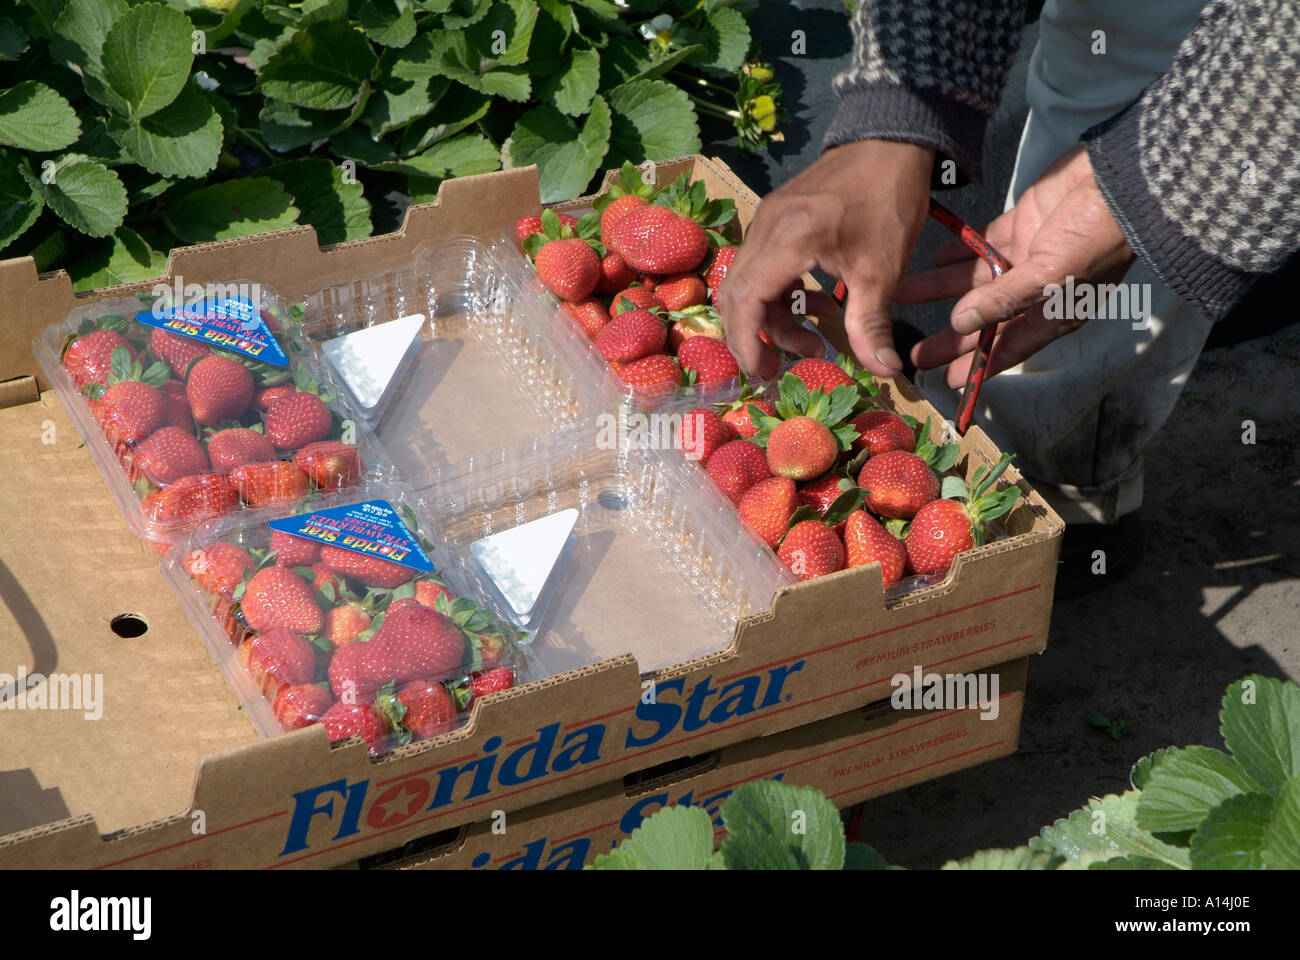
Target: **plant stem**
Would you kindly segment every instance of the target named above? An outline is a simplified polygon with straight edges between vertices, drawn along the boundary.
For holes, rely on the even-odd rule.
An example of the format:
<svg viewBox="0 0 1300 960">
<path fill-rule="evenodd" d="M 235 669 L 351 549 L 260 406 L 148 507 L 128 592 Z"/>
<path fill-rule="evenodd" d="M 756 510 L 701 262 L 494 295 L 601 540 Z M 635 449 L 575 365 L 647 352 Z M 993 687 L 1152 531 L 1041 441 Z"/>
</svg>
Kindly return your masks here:
<svg viewBox="0 0 1300 960">
<path fill-rule="evenodd" d="M 696 103 L 698 109 L 711 115 L 730 120 L 734 120 L 739 119 L 741 115 L 739 111 L 734 109 L 728 110 L 719 107 L 694 95 L 688 94 L 692 100 Z"/>
</svg>

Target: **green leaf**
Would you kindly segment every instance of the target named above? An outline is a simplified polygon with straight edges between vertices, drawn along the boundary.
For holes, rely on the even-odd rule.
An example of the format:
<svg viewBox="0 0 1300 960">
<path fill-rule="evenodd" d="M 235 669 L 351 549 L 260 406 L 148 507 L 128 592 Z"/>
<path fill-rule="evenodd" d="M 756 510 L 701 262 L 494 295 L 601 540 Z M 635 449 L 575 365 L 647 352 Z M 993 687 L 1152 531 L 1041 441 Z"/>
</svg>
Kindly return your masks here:
<svg viewBox="0 0 1300 960">
<path fill-rule="evenodd" d="M 1252 674 L 1231 685 L 1225 693 L 1220 714 L 1221 730 L 1226 745 L 1247 772 L 1275 796 L 1286 783 L 1300 773 L 1300 687 L 1296 683 Z"/>
<path fill-rule="evenodd" d="M 365 0 L 357 14 L 358 22 L 368 37 L 380 45 L 396 48 L 404 47 L 414 39 L 416 32 L 415 14 L 407 0 Z"/>
<path fill-rule="evenodd" d="M 485 17 L 467 30 L 467 38 L 470 46 L 481 53 L 483 60 L 480 70 L 487 66 L 514 66 L 522 64 L 528 59 L 528 53 L 538 15 L 538 6 L 531 0 L 497 0 L 489 9 Z"/>
<path fill-rule="evenodd" d="M 402 133 L 401 142 L 401 153 L 407 156 L 421 152 L 436 143 L 446 140 L 476 123 L 485 116 L 492 102 L 491 97 L 454 82 L 431 112 L 408 125 Z"/>
<path fill-rule="evenodd" d="M 1124 856 L 1111 858 L 1087 864 L 1089 870 L 1127 870 L 1131 871 L 1174 870 L 1178 868 L 1162 861 L 1140 856 Z"/>
<path fill-rule="evenodd" d="M 336 132 L 347 128 L 352 111 L 347 109 L 330 111 L 311 110 L 282 101 L 268 99 L 264 101 L 258 117 L 259 129 L 268 146 L 277 151 L 284 152 L 331 137 Z"/>
<path fill-rule="evenodd" d="M 73 289 L 78 292 L 161 277 L 167 270 L 167 256 L 152 249 L 138 233 L 124 226 L 117 228 L 112 237 L 98 243 L 93 250 L 79 255 L 68 267 L 68 272 L 73 281 Z"/>
<path fill-rule="evenodd" d="M 253 235 L 289 227 L 295 225 L 299 212 L 278 182 L 267 177 L 256 177 L 229 181 L 199 189 L 188 194 L 164 209 L 162 216 L 165 224 L 181 241 L 193 244 Z"/>
<path fill-rule="evenodd" d="M 4 17 L 0 19 L 0 61 L 16 61 L 26 49 L 30 38 L 27 32 L 20 24 L 9 18 Z"/>
<path fill-rule="evenodd" d="M 193 60 L 192 24 L 182 13 L 158 3 L 144 3 L 132 7 L 115 20 L 107 34 L 102 49 L 102 78 L 121 101 L 128 119 L 135 120 L 156 112 L 171 103 L 179 94 L 187 81 Z"/>
<path fill-rule="evenodd" d="M 1230 797 L 1243 793 L 1264 792 L 1262 787 L 1247 773 L 1238 761 L 1223 752 L 1202 746 L 1190 746 L 1184 749 L 1171 751 L 1162 757 L 1160 764 L 1151 771 L 1138 805 L 1137 824 L 1156 833 L 1195 829 L 1210 811 Z"/>
<path fill-rule="evenodd" d="M 542 203 L 552 203 L 573 198 L 581 194 L 600 167 L 607 148 L 610 134 L 610 113 L 605 100 L 598 96 L 593 99 L 590 112 L 580 132 L 573 121 L 551 106 L 536 107 L 521 116 L 510 137 L 509 152 L 515 166 L 537 163 Z"/>
<path fill-rule="evenodd" d="M 563 69 L 555 73 L 538 86 L 537 93 L 538 99 L 557 108 L 562 113 L 576 117 L 588 112 L 599 85 L 599 53 L 594 49 L 575 49 L 571 50 Z"/>
<path fill-rule="evenodd" d="M 0 251 L 24 233 L 35 223 L 44 207 L 44 202 L 31 185 L 31 173 L 26 158 L 13 156 L 0 150 Z"/>
<path fill-rule="evenodd" d="M 316 23 L 346 21 L 348 14 L 348 5 L 347 0 L 305 0 L 300 9 L 299 25 L 304 27 Z"/>
<path fill-rule="evenodd" d="M 661 808 L 648 818 L 622 842 L 619 849 L 636 863 L 638 869 L 676 869 L 699 870 L 706 869 L 713 852 L 713 823 L 708 813 L 699 807 L 679 805 Z"/>
<path fill-rule="evenodd" d="M 363 35 L 345 24 L 319 23 L 298 32 L 270 58 L 260 72 L 260 87 L 267 96 L 303 107 L 320 110 L 337 110 L 351 106 L 360 98 L 363 81 L 368 79 L 377 62 L 375 55 Z"/>
<path fill-rule="evenodd" d="M 330 138 L 331 150 L 336 156 L 352 160 L 363 167 L 394 162 L 397 158 L 391 146 L 386 141 L 373 139 L 368 130 L 361 125 L 353 125 Z"/>
<path fill-rule="evenodd" d="M 1139 790 L 1144 789 L 1149 780 L 1152 771 L 1169 755 L 1176 752 L 1178 748 L 1163 748 L 1138 760 L 1131 769 L 1130 781 L 1133 788 Z"/>
<path fill-rule="evenodd" d="M 561 67 L 566 46 L 575 28 L 573 15 L 564 0 L 539 0 L 537 20 L 533 32 L 533 40 L 529 52 L 529 66 L 534 76 L 541 77 L 549 76 Z"/>
<path fill-rule="evenodd" d="M 102 50 L 109 30 L 117 19 L 127 12 L 128 4 L 123 0 L 100 0 L 94 3 L 73 3 L 64 8 L 56 23 L 50 46 L 51 53 L 61 61 L 75 65 L 85 72 L 99 74 L 102 70 Z"/>
<path fill-rule="evenodd" d="M 769 780 L 744 783 L 725 801 L 721 813 L 729 834 L 722 847 L 726 869 L 841 869 L 844 863 L 845 847 L 843 824 L 836 808 L 821 792 L 811 788 L 796 787 Z"/>
<path fill-rule="evenodd" d="M 50 209 L 71 226 L 92 237 L 102 237 L 112 233 L 121 223 L 127 211 L 126 191 L 118 176 L 101 163 L 82 154 L 66 154 L 38 176 L 20 168 L 32 189 Z"/>
<path fill-rule="evenodd" d="M 326 159 L 309 157 L 282 162 L 262 171 L 267 176 L 280 182 L 292 195 L 299 210 L 298 222 L 312 225 L 316 230 L 319 243 L 327 246 L 371 235 L 370 205 L 364 196 L 361 184 L 354 179 L 350 183 L 344 182 L 343 169 Z"/>
<path fill-rule="evenodd" d="M 860 842 L 847 844 L 843 869 L 848 870 L 886 870 L 890 869 L 888 861 L 871 846 Z"/>
<path fill-rule="evenodd" d="M 727 7 L 718 7 L 708 13 L 706 22 L 700 34 L 700 39 L 705 51 L 690 60 L 693 65 L 728 74 L 737 72 L 744 63 L 746 55 L 752 43 L 750 32 L 742 14 Z"/>
<path fill-rule="evenodd" d="M 1262 865 L 1261 853 L 1274 810 L 1274 799 L 1260 792 L 1233 795 L 1208 813 L 1191 839 L 1190 854 L 1192 868 L 1199 870 L 1232 869 L 1260 869 Z"/>
<path fill-rule="evenodd" d="M 491 0 L 442 0 L 434 5 L 424 3 L 425 8 L 440 12 L 445 11 L 442 22 L 445 29 L 452 31 L 458 31 L 478 21 L 486 16 L 491 5 Z"/>
<path fill-rule="evenodd" d="M 223 143 L 223 126 L 221 120 L 206 98 L 193 87 L 187 87 L 169 106 L 140 120 L 130 121 L 114 118 L 110 122 L 109 133 L 129 156 L 148 171 L 162 176 L 175 177 L 201 177 L 216 166 Z"/>
<path fill-rule="evenodd" d="M 612 850 L 608 853 L 599 856 L 585 869 L 594 870 L 634 870 L 643 869 L 639 861 L 632 855 L 620 847 Z"/>
<path fill-rule="evenodd" d="M 612 158 L 616 164 L 626 159 L 638 164 L 648 159 L 657 161 L 700 151 L 700 144 L 698 123 L 689 97 L 683 90 L 663 81 L 638 80 L 623 84 L 608 93 L 608 102 L 613 115 L 610 145 Z"/>
<path fill-rule="evenodd" d="M 448 78 L 436 76 L 417 80 L 402 79 L 389 76 L 380 80 L 376 87 L 375 93 L 362 116 L 362 120 L 378 137 L 398 129 L 428 113 L 453 84 Z"/>
<path fill-rule="evenodd" d="M 1189 868 L 1188 850 L 1164 842 L 1136 825 L 1136 815 L 1139 791 L 1130 791 L 1123 794 L 1091 799 L 1086 806 L 1042 829 L 1039 836 L 1030 841 L 1030 848 L 1038 852 L 1050 852 L 1078 866 L 1086 866 L 1089 861 L 1132 855 L 1150 858 L 1181 868 Z"/>
<path fill-rule="evenodd" d="M 70 145 L 80 136 L 81 130 L 76 111 L 61 95 L 47 85 L 30 79 L 0 93 L 0 144 L 37 152 L 54 151 Z"/>
<path fill-rule="evenodd" d="M 428 179 L 438 179 L 490 172 L 497 169 L 499 164 L 499 150 L 482 135 L 468 134 L 463 136 L 437 144 L 423 153 L 406 159 L 372 165 L 374 169 L 395 172 Z"/>
<path fill-rule="evenodd" d="M 502 96 L 509 100 L 522 101 L 528 99 L 531 89 L 531 83 L 526 67 L 518 66 L 499 67 L 480 74 L 480 67 L 483 61 L 478 52 L 470 50 L 465 31 L 446 30 L 422 35 L 412 46 L 427 38 L 428 54 L 424 62 L 435 72 L 484 93 Z"/>
<path fill-rule="evenodd" d="M 1053 859 L 1050 853 L 1032 850 L 1029 846 L 1023 845 L 1012 849 L 989 849 L 978 851 L 965 858 L 946 862 L 941 869 L 947 870 L 1048 870 Z"/>
<path fill-rule="evenodd" d="M 963 479 L 955 476 L 947 476 L 942 479 L 940 495 L 941 499 L 957 499 L 964 500 L 969 497 L 969 492 Z"/>
<path fill-rule="evenodd" d="M 1269 869 L 1300 870 L 1300 776 L 1289 781 L 1280 791 L 1273 813 L 1273 820 L 1266 833 L 1260 855 L 1263 862 Z"/>
</svg>

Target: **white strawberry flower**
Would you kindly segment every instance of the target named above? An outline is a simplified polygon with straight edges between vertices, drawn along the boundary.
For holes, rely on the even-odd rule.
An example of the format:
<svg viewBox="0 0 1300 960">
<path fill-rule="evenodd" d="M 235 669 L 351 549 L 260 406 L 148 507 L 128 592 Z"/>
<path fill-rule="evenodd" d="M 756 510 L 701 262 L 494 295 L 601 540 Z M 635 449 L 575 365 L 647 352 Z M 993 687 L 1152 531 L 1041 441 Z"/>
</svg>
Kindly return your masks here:
<svg viewBox="0 0 1300 960">
<path fill-rule="evenodd" d="M 640 34 L 647 40 L 658 42 L 661 46 L 666 47 L 672 43 L 674 36 L 674 22 L 672 17 L 666 14 L 661 14 L 640 25 Z"/>
</svg>

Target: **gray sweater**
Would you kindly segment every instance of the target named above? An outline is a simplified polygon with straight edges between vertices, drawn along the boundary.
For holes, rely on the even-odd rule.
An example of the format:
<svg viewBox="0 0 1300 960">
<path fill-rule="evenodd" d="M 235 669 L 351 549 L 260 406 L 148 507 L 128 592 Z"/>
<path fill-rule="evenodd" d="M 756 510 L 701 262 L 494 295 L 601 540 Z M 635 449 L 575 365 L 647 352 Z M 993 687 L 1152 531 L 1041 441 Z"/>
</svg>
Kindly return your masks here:
<svg viewBox="0 0 1300 960">
<path fill-rule="evenodd" d="M 1260 276 L 1276 271 L 1300 248 L 1300 4 L 1295 0 L 1211 0 L 1181 47 L 1170 69 L 1125 110 L 1083 134 L 1103 196 L 1134 251 L 1174 292 L 1216 321 L 1226 315 Z M 998 102 L 1021 36 L 1025 0 L 860 0 L 853 24 L 855 43 L 852 67 L 834 81 L 841 103 L 825 141 L 827 146 L 870 137 L 924 143 L 951 157 L 968 177 L 979 179 L 983 131 Z"/>
</svg>

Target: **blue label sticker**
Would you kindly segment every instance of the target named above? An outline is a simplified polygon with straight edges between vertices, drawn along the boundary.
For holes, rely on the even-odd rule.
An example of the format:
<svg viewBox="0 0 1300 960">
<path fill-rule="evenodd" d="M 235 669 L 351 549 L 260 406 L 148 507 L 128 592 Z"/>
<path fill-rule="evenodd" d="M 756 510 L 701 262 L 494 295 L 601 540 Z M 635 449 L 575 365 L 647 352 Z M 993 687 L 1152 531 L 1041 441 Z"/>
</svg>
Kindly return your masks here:
<svg viewBox="0 0 1300 960">
<path fill-rule="evenodd" d="M 161 307 L 137 313 L 134 318 L 137 322 L 243 355 L 274 366 L 287 366 L 288 359 L 269 329 L 259 310 L 249 298 L 241 297 L 213 298 L 189 304 Z"/>
<path fill-rule="evenodd" d="M 379 499 L 341 506 L 270 521 L 271 529 L 370 556 L 375 556 L 424 572 L 433 572 L 433 564 L 425 551 L 388 501 Z"/>
</svg>

